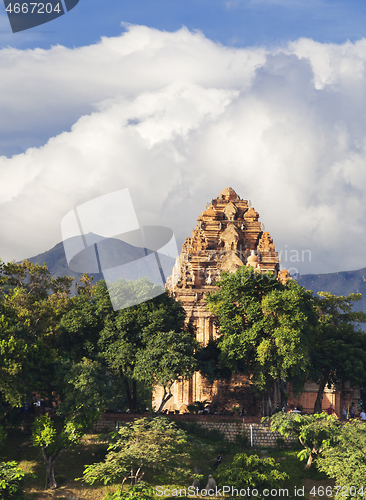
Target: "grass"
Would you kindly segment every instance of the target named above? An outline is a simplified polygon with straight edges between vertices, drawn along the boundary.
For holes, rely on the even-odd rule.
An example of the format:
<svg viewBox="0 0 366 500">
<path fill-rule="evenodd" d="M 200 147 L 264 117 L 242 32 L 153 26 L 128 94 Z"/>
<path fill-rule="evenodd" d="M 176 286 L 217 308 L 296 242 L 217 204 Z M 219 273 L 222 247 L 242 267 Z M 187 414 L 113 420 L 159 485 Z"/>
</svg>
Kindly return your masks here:
<svg viewBox="0 0 366 500">
<path fill-rule="evenodd" d="M 26 498 L 30 500 L 69 499 L 74 498 L 90 500 L 102 500 L 108 491 L 115 491 L 118 487 L 93 486 L 85 485 L 80 481 L 74 481 L 83 475 L 84 465 L 94 463 L 104 456 L 106 449 L 106 445 L 97 443 L 95 435 L 86 435 L 83 440 L 72 452 L 68 451 L 61 453 L 56 462 L 55 466 L 56 480 L 58 481 L 59 487 L 55 490 L 45 490 L 45 466 L 39 449 L 32 446 L 29 435 L 24 435 L 18 432 L 12 432 L 9 435 L 1 451 L 0 460 L 5 461 L 14 460 L 18 462 L 21 469 L 27 472 L 31 472 L 36 475 L 36 479 L 29 479 L 25 481 L 25 486 Z"/>
<path fill-rule="evenodd" d="M 272 450 L 268 449 L 268 456 L 272 457 L 281 464 L 281 469 L 289 475 L 289 480 L 286 480 L 285 487 L 289 489 L 289 492 L 293 492 L 305 485 L 305 489 L 308 493 L 310 490 L 307 486 L 311 483 L 315 485 L 326 482 L 328 485 L 333 484 L 324 473 L 319 472 L 314 464 L 309 470 L 305 470 L 305 462 L 300 462 L 297 455 L 301 448 L 275 449 Z"/>
<path fill-rule="evenodd" d="M 112 492 L 117 490 L 117 486 L 106 487 L 102 485 L 92 486 L 74 480 L 82 476 L 85 465 L 102 460 L 106 452 L 107 445 L 97 442 L 97 435 L 87 435 L 74 450 L 62 453 L 57 460 L 55 466 L 56 476 L 59 486 L 56 490 L 45 490 L 45 466 L 39 450 L 31 446 L 30 437 L 17 431 L 9 434 L 6 442 L 1 451 L 0 460 L 5 461 L 15 460 L 24 471 L 34 473 L 37 477 L 33 479 L 28 479 L 25 483 L 26 499 L 31 500 L 68 499 L 102 500 L 108 491 Z M 299 498 L 294 496 L 295 487 L 300 488 L 305 485 L 305 492 L 309 493 L 312 486 L 334 484 L 325 475 L 318 472 L 314 465 L 310 470 L 305 470 L 305 463 L 298 460 L 296 456 L 300 449 L 278 447 L 274 449 L 268 448 L 268 455 L 262 453 L 260 449 L 244 447 L 245 439 L 236 443 L 231 443 L 225 440 L 217 433 L 208 431 L 199 426 L 190 425 L 185 429 L 189 434 L 189 439 L 193 447 L 191 462 L 192 470 L 195 466 L 201 475 L 201 487 L 205 489 L 208 475 L 214 473 L 213 466 L 219 453 L 223 456 L 223 463 L 230 463 L 236 453 L 254 454 L 272 457 L 280 463 L 282 470 L 288 474 L 290 478 L 284 486 L 289 489 L 290 498 Z M 190 486 L 181 484 L 176 485 L 166 484 L 166 488 L 172 490 L 175 486 L 178 490 Z M 160 485 L 166 481 L 162 477 Z M 309 497 L 313 500 L 317 497 Z"/>
</svg>

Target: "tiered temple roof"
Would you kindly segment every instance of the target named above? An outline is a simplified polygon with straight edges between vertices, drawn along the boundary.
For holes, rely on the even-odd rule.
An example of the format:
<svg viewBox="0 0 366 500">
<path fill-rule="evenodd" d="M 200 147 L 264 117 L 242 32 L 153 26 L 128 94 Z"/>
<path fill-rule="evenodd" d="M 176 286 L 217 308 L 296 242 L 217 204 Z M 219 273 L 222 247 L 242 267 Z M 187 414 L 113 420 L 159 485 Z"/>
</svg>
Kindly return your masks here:
<svg viewBox="0 0 366 500">
<path fill-rule="evenodd" d="M 206 209 L 197 219 L 198 223 L 192 232 L 192 236 L 187 238 L 184 243 L 171 278 L 168 282 L 168 287 L 176 294 L 183 296 L 189 289 L 202 296 L 202 292 L 210 291 L 214 286 L 215 281 L 222 271 L 235 272 L 241 265 L 251 265 L 255 268 L 264 272 L 269 271 L 279 274 L 279 259 L 270 235 L 259 221 L 259 215 L 247 200 L 242 200 L 231 187 L 224 189 L 217 197 L 207 204 Z"/>
</svg>

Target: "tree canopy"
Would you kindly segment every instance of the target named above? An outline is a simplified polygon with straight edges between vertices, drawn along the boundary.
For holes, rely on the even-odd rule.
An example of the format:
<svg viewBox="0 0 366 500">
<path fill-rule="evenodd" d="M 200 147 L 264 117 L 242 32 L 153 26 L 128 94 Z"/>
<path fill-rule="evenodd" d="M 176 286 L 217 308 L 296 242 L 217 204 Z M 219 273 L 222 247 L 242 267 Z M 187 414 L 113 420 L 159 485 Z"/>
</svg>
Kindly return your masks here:
<svg viewBox="0 0 366 500">
<path fill-rule="evenodd" d="M 288 413 L 278 412 L 269 419 L 270 423 L 270 427 L 272 431 L 276 431 L 285 436 L 290 436 L 298 438 L 301 444 L 305 448 L 297 456 L 302 460 L 307 459 L 306 468 L 310 468 L 314 460 L 327 448 L 332 446 L 336 443 L 340 430 L 340 423 L 336 417 L 325 413 L 309 415 L 301 415 L 297 413 Z"/>
<path fill-rule="evenodd" d="M 114 406 L 124 398 L 131 412 L 135 412 L 148 404 L 153 384 L 161 384 L 166 392 L 160 410 L 169 397 L 171 386 L 175 379 L 189 377 L 197 366 L 194 357 L 195 341 L 184 325 L 185 313 L 181 305 L 166 292 L 152 299 L 117 311 L 113 310 L 109 292 L 104 280 L 95 285 L 86 274 L 81 277 L 81 283 L 76 286 L 76 295 L 71 296 L 72 278 L 53 278 L 45 265 L 41 266 L 25 261 L 21 263 L 0 264 L 0 396 L 5 401 L 17 407 L 30 400 L 33 391 L 46 396 L 49 401 L 70 400 L 77 397 L 87 405 L 92 403 L 98 407 Z M 142 300 L 148 296 L 154 284 L 143 279 L 136 282 L 118 281 L 113 288 L 113 293 L 127 298 L 138 296 Z M 76 392 L 76 387 L 84 383 L 88 374 L 95 382 L 81 397 L 81 391 Z M 113 385 L 114 395 L 108 390 L 101 391 L 103 386 L 107 388 Z M 70 381 L 75 384 L 70 392 Z"/>
<path fill-rule="evenodd" d="M 144 476 L 153 475 L 155 480 L 160 476 L 175 480 L 189 477 L 190 472 L 189 465 L 189 459 L 187 438 L 184 432 L 166 418 L 158 416 L 150 420 L 144 418 L 135 420 L 122 426 L 113 437 L 113 441 L 109 446 L 105 461 L 86 466 L 83 478 L 85 482 L 92 484 L 96 481 L 102 481 L 106 484 L 120 482 L 122 490 L 124 482 L 131 478 L 131 485 L 137 484 Z"/>
<path fill-rule="evenodd" d="M 330 477 L 336 480 L 336 484 L 339 489 L 339 496 L 346 498 L 364 499 L 366 495 L 365 477 L 366 473 L 366 457 L 365 453 L 366 445 L 366 431 L 365 422 L 355 421 L 344 423 L 336 439 L 336 445 L 330 449 L 325 449 L 321 456 L 317 459 L 317 466 L 320 471 L 324 472 Z"/>
<path fill-rule="evenodd" d="M 31 391 L 35 391 L 52 393 L 52 379 L 53 361 L 57 358 L 56 340 L 59 334 L 59 323 L 61 318 L 71 306 L 72 302 L 69 295 L 72 282 L 70 278 L 55 278 L 51 276 L 46 266 L 33 265 L 29 260 L 19 264 L 13 263 L 6 264 L 0 263 L 0 393 L 3 400 L 8 402 L 15 406 L 20 405 L 28 399 Z"/>
<path fill-rule="evenodd" d="M 102 282 L 97 285 L 96 304 L 97 312 L 103 306 L 103 324 L 99 334 L 98 349 L 99 355 L 113 372 L 119 375 L 124 384 L 130 411 L 135 413 L 138 407 L 137 381 L 141 381 L 150 387 L 155 382 L 161 384 L 168 389 L 175 377 L 179 378 L 191 374 L 195 365 L 193 357 L 195 344 L 191 335 L 186 331 L 184 323 L 185 312 L 181 305 L 167 292 L 151 300 L 114 312 L 111 306 L 105 284 Z M 165 342 L 165 352 L 162 351 Z M 164 356 L 164 364 L 161 356 Z"/>
<path fill-rule="evenodd" d="M 207 297 L 207 309 L 214 315 L 220 336 L 218 343 L 221 361 L 233 371 L 239 371 L 250 376 L 255 388 L 262 393 L 262 410 L 264 414 L 272 414 L 275 406 L 273 386 L 283 380 L 290 380 L 295 387 L 303 384 L 307 370 L 309 342 L 312 332 L 316 325 L 316 316 L 313 306 L 312 294 L 290 279 L 286 284 L 280 282 L 271 274 L 256 273 L 252 267 L 241 267 L 234 273 L 224 273 L 216 284 L 219 289 Z"/>
<path fill-rule="evenodd" d="M 318 326 L 313 337 L 310 352 L 310 365 L 309 373 L 312 380 L 319 384 L 318 394 L 314 407 L 314 413 L 320 413 L 322 406 L 322 397 L 325 386 L 347 381 L 353 386 L 362 385 L 366 380 L 366 333 L 357 329 L 359 323 L 366 323 L 366 313 L 352 310 L 353 304 L 361 299 L 361 294 L 351 294 L 345 297 L 341 296 L 336 296 L 326 292 L 319 292 L 320 299 L 314 297 L 315 305 L 318 315 Z"/>
<path fill-rule="evenodd" d="M 250 498 L 259 498 L 264 500 L 269 494 L 271 489 L 276 488 L 280 488 L 288 477 L 286 473 L 282 472 L 280 465 L 272 458 L 266 458 L 262 459 L 255 455 L 248 455 L 242 453 L 234 456 L 232 463 L 225 465 L 220 465 L 218 469 L 217 476 L 220 485 L 225 486 L 230 486 L 229 498 L 235 498 L 239 495 L 231 493 L 232 489 L 239 491 L 243 489 L 247 492 L 244 494 Z"/>
<path fill-rule="evenodd" d="M 171 388 L 175 381 L 183 379 L 189 379 L 197 368 L 197 363 L 194 357 L 194 353 L 197 343 L 189 332 L 176 332 L 172 330 L 167 332 L 158 332 L 147 341 L 146 348 L 138 351 L 136 357 L 136 362 L 134 372 L 134 377 L 149 385 L 152 389 L 156 386 L 161 386 L 163 389 L 163 397 L 156 413 L 160 413 L 167 401 L 172 397 Z"/>
<path fill-rule="evenodd" d="M 57 488 L 57 483 L 55 475 L 55 463 L 60 453 L 75 446 L 89 428 L 95 416 L 91 414 L 84 413 L 70 417 L 64 421 L 56 422 L 47 414 L 36 418 L 32 427 L 32 440 L 33 446 L 40 447 L 46 468 L 46 488 Z"/>
</svg>

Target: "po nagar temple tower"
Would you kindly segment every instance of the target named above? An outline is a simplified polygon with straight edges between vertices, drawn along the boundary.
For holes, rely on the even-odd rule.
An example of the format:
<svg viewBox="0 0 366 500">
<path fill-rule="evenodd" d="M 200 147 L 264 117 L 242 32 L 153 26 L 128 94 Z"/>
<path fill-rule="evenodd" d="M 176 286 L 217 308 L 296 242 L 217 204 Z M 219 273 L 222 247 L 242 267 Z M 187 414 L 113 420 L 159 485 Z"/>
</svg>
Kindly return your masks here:
<svg viewBox="0 0 366 500">
<path fill-rule="evenodd" d="M 259 215 L 247 200 L 242 200 L 232 188 L 226 188 L 207 205 L 206 209 L 197 219 L 198 223 L 192 233 L 192 237 L 186 238 L 172 274 L 168 280 L 167 285 L 176 300 L 180 301 L 186 312 L 186 319 L 195 329 L 197 341 L 204 345 L 218 336 L 212 316 L 206 309 L 205 295 L 215 290 L 215 281 L 222 271 L 235 272 L 240 266 L 247 265 L 264 272 L 273 271 L 281 281 L 289 278 L 288 271 L 279 271 L 279 258 L 270 235 L 259 221 Z M 212 401 L 218 394 L 220 383 L 210 384 L 201 377 L 200 373 L 196 372 L 191 380 L 174 383 L 172 390 L 173 397 L 166 404 L 166 409 L 184 411 L 187 405 L 199 401 Z M 162 389 L 156 387 L 154 397 L 155 402 L 161 401 Z M 243 379 L 241 378 L 239 385 L 243 387 Z M 235 379 L 229 385 L 235 385 Z"/>
<path fill-rule="evenodd" d="M 206 209 L 197 219 L 198 223 L 192 232 L 192 237 L 186 239 L 171 276 L 166 284 L 176 300 L 180 301 L 186 312 L 186 319 L 194 328 L 197 341 L 204 345 L 218 336 L 213 318 L 206 308 L 205 295 L 216 290 L 215 282 L 222 271 L 235 272 L 241 265 L 251 266 L 260 272 L 273 271 L 280 281 L 286 282 L 290 277 L 288 271 L 279 269 L 279 259 L 270 234 L 264 231 L 264 226 L 259 221 L 259 215 L 247 201 L 240 198 L 232 188 L 226 188 L 207 205 Z M 175 382 L 172 388 L 173 397 L 169 399 L 164 408 L 170 410 L 187 411 L 187 405 L 198 401 L 203 402 L 217 403 L 219 407 L 231 408 L 236 405 L 244 409 L 246 416 L 258 413 L 258 407 L 250 387 L 250 383 L 246 377 L 234 374 L 229 381 L 217 381 L 212 385 L 196 371 L 191 380 Z M 356 407 L 360 395 L 359 388 L 351 388 L 347 382 L 344 386 L 334 386 L 324 389 L 322 407 L 325 411 L 331 403 L 340 417 L 343 402 L 349 405 L 352 401 Z M 297 407 L 308 413 L 312 413 L 319 385 L 306 381 L 302 395 L 294 397 L 289 386 L 290 397 L 288 403 L 290 408 Z M 158 407 L 162 398 L 162 388 L 156 387 L 154 392 L 153 405 Z"/>
</svg>

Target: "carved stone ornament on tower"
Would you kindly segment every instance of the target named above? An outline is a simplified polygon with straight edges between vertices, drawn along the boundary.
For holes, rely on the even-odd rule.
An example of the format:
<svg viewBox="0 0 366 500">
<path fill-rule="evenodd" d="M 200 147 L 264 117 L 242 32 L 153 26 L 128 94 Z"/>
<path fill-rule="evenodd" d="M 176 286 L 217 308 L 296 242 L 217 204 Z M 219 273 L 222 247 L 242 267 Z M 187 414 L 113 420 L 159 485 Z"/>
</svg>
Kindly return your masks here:
<svg viewBox="0 0 366 500">
<path fill-rule="evenodd" d="M 236 207 L 233 203 L 230 203 L 225 207 L 224 212 L 225 215 L 228 220 L 234 220 L 237 212 L 237 208 Z"/>
<path fill-rule="evenodd" d="M 219 243 L 219 244 L 223 244 L 224 247 L 226 251 L 233 251 L 237 250 L 238 243 L 240 240 L 240 235 L 237 229 L 233 225 L 229 225 L 225 229 L 220 236 Z"/>
<path fill-rule="evenodd" d="M 248 201 L 242 200 L 232 188 L 226 188 L 207 205 L 207 209 L 197 218 L 198 224 L 192 232 L 191 238 L 186 238 L 180 255 L 176 262 L 172 276 L 167 282 L 167 286 L 173 294 L 176 300 L 180 301 L 186 312 L 186 321 L 195 327 L 197 341 L 204 345 L 217 337 L 216 329 L 212 316 L 206 309 L 205 295 L 215 290 L 215 283 L 222 271 L 234 272 L 243 265 L 251 265 L 259 272 L 272 271 L 279 275 L 279 259 L 269 232 L 263 232 L 258 213 L 248 205 Z M 217 396 L 218 384 L 209 384 L 197 371 L 191 380 L 176 382 L 172 388 L 173 397 L 168 401 L 166 408 L 173 410 L 181 410 L 195 401 L 211 401 Z M 161 400 L 161 388 L 157 387 L 154 392 L 154 398 L 156 402 Z M 280 278 L 284 280 L 289 279 L 288 272 L 281 271 Z"/>
</svg>

